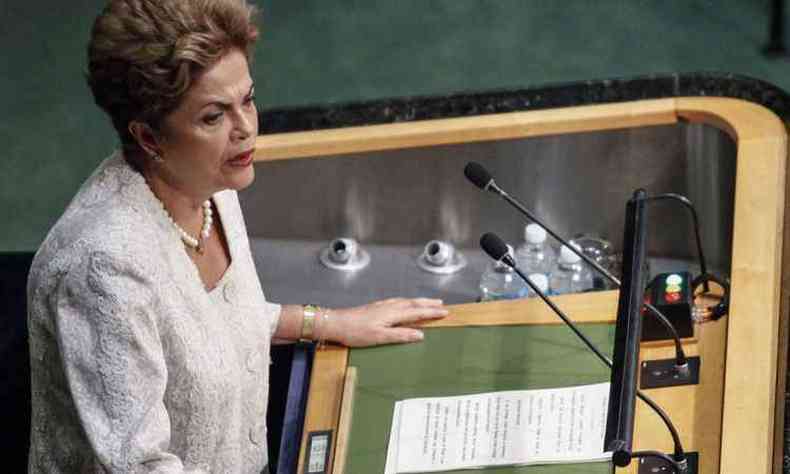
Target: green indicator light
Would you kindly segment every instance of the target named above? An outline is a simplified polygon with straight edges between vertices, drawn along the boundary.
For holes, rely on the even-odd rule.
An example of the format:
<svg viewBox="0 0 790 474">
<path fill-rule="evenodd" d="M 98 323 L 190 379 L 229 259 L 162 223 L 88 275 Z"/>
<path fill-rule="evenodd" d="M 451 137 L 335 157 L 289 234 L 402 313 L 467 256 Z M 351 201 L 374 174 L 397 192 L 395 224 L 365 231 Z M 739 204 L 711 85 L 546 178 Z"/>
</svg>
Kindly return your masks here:
<svg viewBox="0 0 790 474">
<path fill-rule="evenodd" d="M 672 274 L 667 277 L 665 281 L 668 286 L 675 286 L 679 285 L 683 282 L 683 278 L 680 275 L 676 274 Z"/>
</svg>

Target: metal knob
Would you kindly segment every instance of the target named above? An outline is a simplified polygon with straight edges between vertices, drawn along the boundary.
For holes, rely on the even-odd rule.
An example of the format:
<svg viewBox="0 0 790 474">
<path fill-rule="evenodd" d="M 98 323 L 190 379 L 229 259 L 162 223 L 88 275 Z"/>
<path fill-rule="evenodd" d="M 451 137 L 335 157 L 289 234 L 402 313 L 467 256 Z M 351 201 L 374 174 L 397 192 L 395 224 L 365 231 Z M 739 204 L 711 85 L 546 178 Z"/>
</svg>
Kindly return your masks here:
<svg viewBox="0 0 790 474">
<path fill-rule="evenodd" d="M 452 245 L 442 241 L 436 240 L 432 240 L 425 245 L 424 252 L 426 261 L 431 264 L 437 266 L 442 266 L 452 261 L 455 251 L 454 247 Z"/>
<path fill-rule="evenodd" d="M 370 262 L 370 256 L 359 244 L 355 239 L 349 238 L 336 238 L 331 241 L 328 246 L 323 249 L 319 255 L 319 259 L 323 265 L 334 270 L 349 271 L 354 271 L 359 270 L 367 266 Z"/>
<path fill-rule="evenodd" d="M 348 263 L 357 252 L 358 245 L 355 240 L 348 238 L 339 238 L 334 240 L 330 243 L 328 256 L 333 262 L 341 265 Z"/>
<path fill-rule="evenodd" d="M 420 268 L 431 273 L 442 274 L 448 274 L 457 272 L 466 266 L 466 261 L 462 254 L 455 249 L 453 245 L 447 242 L 439 240 L 431 240 L 426 244 L 422 253 L 418 258 L 417 263 Z"/>
</svg>

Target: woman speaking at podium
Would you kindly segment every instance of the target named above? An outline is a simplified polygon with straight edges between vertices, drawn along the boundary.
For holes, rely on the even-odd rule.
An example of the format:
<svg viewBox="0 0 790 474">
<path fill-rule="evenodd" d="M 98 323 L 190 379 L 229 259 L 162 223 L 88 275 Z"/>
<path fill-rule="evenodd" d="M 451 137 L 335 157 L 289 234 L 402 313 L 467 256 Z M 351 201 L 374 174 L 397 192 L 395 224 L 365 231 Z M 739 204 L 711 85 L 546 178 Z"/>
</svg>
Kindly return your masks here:
<svg viewBox="0 0 790 474">
<path fill-rule="evenodd" d="M 419 341 L 422 333 L 400 325 L 446 315 L 440 300 L 392 299 L 350 309 L 327 309 L 314 306 L 281 306 L 267 302 L 257 277 L 236 192 L 250 185 L 254 179 L 253 156 L 258 120 L 248 62 L 258 31 L 253 22 L 254 9 L 243 0 L 112 0 L 95 21 L 88 49 L 88 82 L 97 104 L 108 114 L 120 138 L 121 149 L 103 161 L 83 185 L 36 254 L 29 280 L 28 291 L 33 406 L 29 472 L 261 473 L 267 471 L 266 416 L 270 343 L 272 339 L 331 341 L 353 346 Z"/>
</svg>

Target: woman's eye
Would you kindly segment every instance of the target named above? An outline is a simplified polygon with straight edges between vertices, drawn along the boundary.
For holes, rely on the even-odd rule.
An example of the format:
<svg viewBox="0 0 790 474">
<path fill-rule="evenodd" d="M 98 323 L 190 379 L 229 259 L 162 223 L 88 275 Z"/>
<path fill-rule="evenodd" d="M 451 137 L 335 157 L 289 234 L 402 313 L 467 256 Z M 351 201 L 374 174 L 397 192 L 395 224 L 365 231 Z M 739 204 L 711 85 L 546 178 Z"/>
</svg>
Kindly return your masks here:
<svg viewBox="0 0 790 474">
<path fill-rule="evenodd" d="M 213 114 L 205 116 L 203 120 L 206 124 L 211 125 L 215 124 L 218 122 L 222 115 L 222 113 L 215 113 L 217 114 Z"/>
<path fill-rule="evenodd" d="M 249 105 L 254 103 L 255 97 L 256 96 L 252 95 L 246 98 L 244 102 L 245 105 Z"/>
</svg>

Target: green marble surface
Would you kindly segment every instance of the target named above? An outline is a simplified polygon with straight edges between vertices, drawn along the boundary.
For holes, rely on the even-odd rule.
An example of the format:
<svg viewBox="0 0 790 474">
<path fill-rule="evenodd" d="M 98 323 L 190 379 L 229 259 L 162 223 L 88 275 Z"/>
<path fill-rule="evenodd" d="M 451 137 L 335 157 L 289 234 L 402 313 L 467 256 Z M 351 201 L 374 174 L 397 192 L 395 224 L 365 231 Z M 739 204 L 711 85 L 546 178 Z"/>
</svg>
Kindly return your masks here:
<svg viewBox="0 0 790 474">
<path fill-rule="evenodd" d="M 563 325 L 537 326 L 448 328 L 425 330 L 425 341 L 418 344 L 389 346 L 350 351 L 349 365 L 357 368 L 357 382 L 346 469 L 347 474 L 383 474 L 394 401 L 417 397 L 447 396 L 496 391 L 550 388 L 604 382 L 609 382 L 609 370 Z M 570 465 L 557 465 L 490 468 L 485 472 L 500 473 L 558 474 L 563 473 L 610 473 L 612 468 L 609 462 Z M 610 355 L 615 326 L 604 324 L 581 324 L 583 332 L 605 353 Z M 476 470 L 452 472 L 481 472 Z"/>
</svg>

